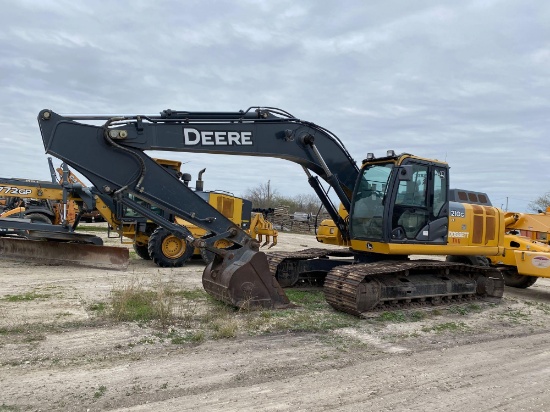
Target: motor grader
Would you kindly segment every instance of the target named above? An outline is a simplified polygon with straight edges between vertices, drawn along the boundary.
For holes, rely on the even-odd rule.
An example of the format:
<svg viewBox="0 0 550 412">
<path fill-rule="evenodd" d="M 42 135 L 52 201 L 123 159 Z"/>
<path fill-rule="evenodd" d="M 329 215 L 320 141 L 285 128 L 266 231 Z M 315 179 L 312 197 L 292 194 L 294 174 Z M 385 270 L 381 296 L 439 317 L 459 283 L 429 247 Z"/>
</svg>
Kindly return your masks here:
<svg viewBox="0 0 550 412">
<path fill-rule="evenodd" d="M 206 250 L 193 247 L 184 239 L 176 237 L 150 220 L 140 215 L 133 210 L 103 196 L 94 188 L 88 188 L 90 206 L 81 197 L 81 192 L 70 189 L 75 185 L 79 188 L 85 187 L 84 183 L 65 166 L 57 169 L 60 178 L 55 181 L 55 171 L 52 175 L 53 184 L 27 179 L 0 179 L 0 183 L 20 197 L 10 197 L 10 204 L 14 204 L 14 199 L 20 204 L 25 206 L 11 207 L 0 216 L 0 227 L 4 228 L 3 234 L 17 234 L 27 236 L 27 232 L 9 230 L 16 222 L 4 218 L 24 217 L 34 223 L 39 222 L 52 225 L 50 236 L 55 233 L 55 229 L 75 231 L 83 214 L 89 213 L 91 209 L 98 212 L 108 223 L 109 237 L 119 237 L 123 243 L 132 243 L 136 254 L 143 259 L 152 260 L 160 267 L 178 267 L 183 265 L 193 256 L 200 257 L 208 264 L 214 256 Z M 269 221 L 260 214 L 252 213 L 252 205 L 250 201 L 236 197 L 230 194 L 216 191 L 204 191 L 203 168 L 196 183 L 196 193 L 254 238 L 264 242 L 262 246 L 276 246 L 278 233 Z M 140 204 L 186 228 L 193 237 L 202 237 L 208 234 L 204 229 L 178 217 L 171 216 L 159 208 L 140 201 Z M 180 172 L 182 162 L 164 159 L 155 159 L 156 162 L 184 180 L 186 186 L 191 179 L 191 175 Z M 6 248 L 8 243 L 13 244 L 12 238 L 0 238 L 0 247 Z M 227 247 L 230 243 L 220 238 L 215 245 L 221 248 Z M 81 262 L 89 267 L 94 262 L 88 262 L 84 253 Z M 70 263 L 78 262 L 78 256 L 69 256 Z M 112 250 L 106 248 L 104 262 Z M 50 158 L 50 169 L 54 170 Z M 128 262 L 124 262 L 122 268 L 126 267 Z M 61 255 L 56 262 L 61 263 Z M 113 251 L 117 256 L 119 251 Z"/>
<path fill-rule="evenodd" d="M 69 182 L 67 168 L 65 169 L 63 186 L 57 181 L 50 161 L 53 182 L 24 179 L 0 178 L 1 191 L 8 197 L 8 209 L 0 219 L 0 257 L 23 261 L 35 260 L 45 264 L 72 264 L 109 269 L 123 269 L 127 267 L 129 255 L 127 248 L 103 246 L 103 240 L 98 236 L 74 232 L 79 220 L 79 213 L 73 219 L 71 213 L 74 213 L 75 203 L 81 202 L 80 211 L 92 210 L 94 206 L 94 196 L 89 189 L 79 183 Z M 11 198 L 17 200 L 14 208 L 9 207 Z M 55 205 L 55 208 L 37 206 L 32 207 L 33 203 L 40 205 Z"/>
<path fill-rule="evenodd" d="M 430 255 L 477 256 L 501 256 L 504 252 L 504 213 L 497 208 L 449 201 L 449 168 L 446 163 L 406 154 L 397 155 L 392 151 L 378 159 L 369 153 L 359 167 L 338 137 L 323 127 L 299 119 L 281 109 L 252 107 L 243 112 L 196 112 L 165 110 L 158 115 L 114 115 L 64 116 L 47 109 L 39 112 L 38 121 L 46 152 L 66 162 L 93 183 L 100 193 L 119 202 L 151 220 L 174 235 L 214 254 L 214 259 L 204 270 L 202 279 L 205 290 L 217 299 L 235 306 L 278 308 L 292 306 L 280 285 L 283 280 L 291 285 L 308 278 L 310 273 L 326 272 L 324 286 L 326 299 L 334 308 L 358 315 L 368 311 L 472 300 L 481 297 L 501 298 L 504 287 L 502 273 L 494 267 L 427 259 Z M 259 244 L 145 153 L 149 150 L 174 151 L 273 157 L 289 160 L 302 166 L 308 181 L 350 248 L 341 252 L 347 256 L 325 258 L 327 252 L 313 251 L 272 259 L 259 251 Z M 180 226 L 142 206 L 141 201 L 161 208 L 205 229 L 209 235 L 196 239 Z M 347 212 L 347 218 L 341 217 L 320 180 L 329 184 Z M 215 243 L 222 239 L 231 245 L 226 248 L 216 248 Z M 412 260 L 410 255 L 424 255 L 426 259 Z M 543 252 L 537 258 L 547 258 Z"/>
<path fill-rule="evenodd" d="M 47 188 L 48 195 L 38 195 L 36 190 L 33 190 L 30 186 L 38 187 L 47 182 L 25 179 L 0 179 L 0 195 L 4 195 L 2 205 L 2 211 L 0 214 L 0 218 L 26 218 L 34 222 L 39 222 L 47 224 L 60 225 L 66 223 L 73 224 L 76 218 L 78 207 L 73 200 L 67 200 L 64 204 L 62 193 L 58 191 L 50 192 Z M 54 186 L 58 182 L 51 158 L 47 158 Z M 33 197 L 36 193 L 37 197 Z M 53 193 L 57 194 L 52 196 Z"/>
</svg>

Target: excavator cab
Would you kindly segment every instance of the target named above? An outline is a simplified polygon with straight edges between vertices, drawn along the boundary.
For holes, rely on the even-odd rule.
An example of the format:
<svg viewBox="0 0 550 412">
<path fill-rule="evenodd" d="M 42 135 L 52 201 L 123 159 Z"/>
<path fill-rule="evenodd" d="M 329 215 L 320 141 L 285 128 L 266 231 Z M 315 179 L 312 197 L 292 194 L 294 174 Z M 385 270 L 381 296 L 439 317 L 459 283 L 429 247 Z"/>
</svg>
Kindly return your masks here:
<svg viewBox="0 0 550 412">
<path fill-rule="evenodd" d="M 408 155 L 397 156 L 391 155 L 380 159 L 368 158 L 363 165 L 354 192 L 350 216 L 350 230 L 352 239 L 389 243 L 422 243 L 445 244 L 448 225 L 448 165 L 418 158 Z"/>
</svg>

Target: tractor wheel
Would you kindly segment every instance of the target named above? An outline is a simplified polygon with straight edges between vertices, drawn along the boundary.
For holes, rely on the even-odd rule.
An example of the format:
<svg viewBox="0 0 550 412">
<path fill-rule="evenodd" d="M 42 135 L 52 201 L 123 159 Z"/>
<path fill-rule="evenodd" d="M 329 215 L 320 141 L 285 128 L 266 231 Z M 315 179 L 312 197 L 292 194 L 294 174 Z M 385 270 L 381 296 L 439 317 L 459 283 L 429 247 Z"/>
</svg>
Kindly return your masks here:
<svg viewBox="0 0 550 412">
<path fill-rule="evenodd" d="M 201 248 L 200 251 L 201 257 L 204 262 L 204 263 L 208 264 L 214 260 L 215 254 L 215 253 L 208 250 L 204 248 Z M 215 248 L 224 249 L 232 245 L 232 243 L 226 240 L 222 239 L 220 239 L 214 243 Z"/>
<path fill-rule="evenodd" d="M 154 263 L 161 267 L 180 267 L 184 265 L 193 254 L 195 248 L 184 239 L 178 238 L 162 227 L 158 227 L 149 238 L 148 247 L 149 254 Z M 191 236 L 191 233 L 185 228 L 183 228 L 187 235 Z"/>
<path fill-rule="evenodd" d="M 39 213 L 30 213 L 26 215 L 25 216 L 26 219 L 30 219 L 32 223 L 41 223 L 52 224 L 52 223 L 51 219 L 47 216 L 43 214 Z"/>
<path fill-rule="evenodd" d="M 525 289 L 533 285 L 537 281 L 538 277 L 532 276 L 528 276 L 519 274 L 514 271 L 505 270 L 507 271 L 503 271 L 503 275 L 506 287 L 507 285 L 512 287 Z"/>
<path fill-rule="evenodd" d="M 135 241 L 133 244 L 133 248 L 137 255 L 142 259 L 147 260 L 151 260 L 148 249 L 148 245 L 138 244 Z"/>
</svg>

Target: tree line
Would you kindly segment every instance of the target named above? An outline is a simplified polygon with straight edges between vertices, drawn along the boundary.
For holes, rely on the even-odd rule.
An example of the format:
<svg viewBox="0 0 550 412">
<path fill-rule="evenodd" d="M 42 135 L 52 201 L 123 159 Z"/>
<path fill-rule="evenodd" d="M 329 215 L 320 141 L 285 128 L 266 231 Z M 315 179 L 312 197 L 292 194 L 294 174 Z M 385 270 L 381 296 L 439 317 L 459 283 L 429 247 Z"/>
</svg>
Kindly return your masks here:
<svg viewBox="0 0 550 412">
<path fill-rule="evenodd" d="M 550 192 L 548 192 L 544 194 L 535 199 L 534 201 L 530 202 L 528 206 L 531 211 L 536 212 L 545 212 L 550 205 Z"/>
<path fill-rule="evenodd" d="M 245 198 L 251 201 L 254 208 L 258 208 L 265 209 L 283 206 L 288 207 L 290 215 L 296 212 L 303 212 L 315 215 L 319 212 L 322 204 L 316 195 L 312 193 L 296 195 L 292 197 L 281 195 L 277 189 L 272 187 L 269 180 L 267 183 L 260 184 L 256 187 L 247 189 L 245 193 Z M 536 213 L 540 211 L 546 211 L 550 204 L 550 191 L 537 198 L 528 205 L 529 210 Z"/>
<path fill-rule="evenodd" d="M 251 201 L 254 208 L 266 209 L 278 207 L 287 207 L 290 214 L 297 212 L 304 212 L 315 216 L 323 205 L 315 193 L 301 194 L 293 196 L 284 196 L 275 188 L 271 187 L 270 180 L 266 183 L 262 183 L 256 187 L 247 189 L 245 192 L 244 198 Z"/>
</svg>

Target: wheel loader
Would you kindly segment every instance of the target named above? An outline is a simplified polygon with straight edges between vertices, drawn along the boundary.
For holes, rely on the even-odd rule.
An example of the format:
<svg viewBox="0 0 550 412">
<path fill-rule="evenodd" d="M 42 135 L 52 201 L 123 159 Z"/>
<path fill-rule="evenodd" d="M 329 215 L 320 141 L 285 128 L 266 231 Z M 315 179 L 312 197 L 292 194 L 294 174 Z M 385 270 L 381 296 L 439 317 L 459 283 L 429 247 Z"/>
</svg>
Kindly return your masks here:
<svg viewBox="0 0 550 412">
<path fill-rule="evenodd" d="M 156 224 L 127 207 L 121 206 L 116 201 L 112 202 L 94 188 L 89 188 L 91 206 L 87 206 L 80 196 L 80 192 L 64 189 L 63 182 L 65 178 L 69 185 L 85 187 L 84 183 L 66 167 L 57 169 L 59 180 L 55 181 L 55 171 L 52 175 L 54 182 L 52 189 L 47 189 L 43 186 L 50 183 L 21 179 L 0 179 L 0 184 L 7 185 L 21 197 L 11 198 L 9 204 L 15 204 L 14 199 L 21 204 L 25 203 L 26 207 L 14 207 L 0 215 L 0 227 L 4 227 L 4 235 L 14 233 L 8 231 L 16 220 L 3 220 L 2 218 L 24 217 L 33 222 L 39 222 L 52 225 L 50 232 L 50 238 L 56 229 L 66 231 L 61 225 L 71 225 L 69 230 L 74 233 L 83 215 L 90 212 L 92 208 L 109 223 L 109 237 L 120 237 L 122 241 L 128 239 L 139 257 L 149 260 L 162 267 L 176 267 L 181 266 L 194 255 L 208 263 L 214 258 L 210 252 L 191 246 L 186 240 L 174 236 Z M 262 246 L 276 246 L 278 232 L 273 228 L 272 224 L 260 215 L 251 213 L 251 202 L 226 193 L 204 191 L 203 168 L 196 183 L 196 192 L 207 202 L 218 209 L 228 218 L 261 242 L 266 239 Z M 142 206 L 150 208 L 156 213 L 185 227 L 192 236 L 199 237 L 207 235 L 205 230 L 178 217 L 171 216 L 159 208 L 141 202 Z M 181 162 L 164 159 L 155 159 L 155 161 L 183 179 L 186 185 L 191 179 L 190 175 L 180 173 Z M 0 247 L 13 242 L 11 238 L 0 238 Z M 226 247 L 230 244 L 222 239 L 216 242 L 217 247 Z M 70 256 L 70 262 L 75 263 L 76 256 Z M 89 266 L 91 262 L 84 259 L 82 263 Z M 61 256 L 58 256 L 57 263 L 61 262 Z M 54 170 L 50 158 L 50 169 Z M 18 234 L 28 236 L 25 231 Z M 126 261 L 121 268 L 128 266 Z"/>
<path fill-rule="evenodd" d="M 434 260 L 429 256 L 502 256 L 505 252 L 504 212 L 494 207 L 449 201 L 449 166 L 445 163 L 408 154 L 396 155 L 392 150 L 379 159 L 368 153 L 359 167 L 339 138 L 328 130 L 311 122 L 299 119 L 281 109 L 251 106 L 248 110 L 233 112 L 197 112 L 165 110 L 159 114 L 70 116 L 45 109 L 38 114 L 38 122 L 46 152 L 62 160 L 90 180 L 101 194 L 119 202 L 152 221 L 173 235 L 215 255 L 213 261 L 204 270 L 202 279 L 205 290 L 217 299 L 238 307 L 285 308 L 291 305 L 279 282 L 293 285 L 308 279 L 312 273 L 325 273 L 324 289 L 327 301 L 336 309 L 359 315 L 369 311 L 501 297 L 504 289 L 503 273 L 495 267 Z M 318 250 L 271 258 L 258 250 L 260 244 L 146 154 L 150 150 L 274 157 L 294 162 L 302 166 L 305 176 L 330 216 L 348 248 L 342 251 L 342 256 L 329 256 L 326 251 Z M 207 236 L 194 238 L 186 229 L 142 206 L 140 202 L 159 207 L 206 230 Z M 321 181 L 328 183 L 347 213 L 347 217 L 341 217 Z M 549 257 L 541 251 L 534 256 L 525 254 L 526 262 L 532 266 Z M 220 239 L 230 245 L 226 248 L 215 247 Z M 411 259 L 410 255 L 424 255 L 424 259 Z"/>
</svg>

